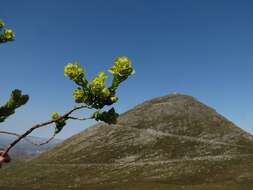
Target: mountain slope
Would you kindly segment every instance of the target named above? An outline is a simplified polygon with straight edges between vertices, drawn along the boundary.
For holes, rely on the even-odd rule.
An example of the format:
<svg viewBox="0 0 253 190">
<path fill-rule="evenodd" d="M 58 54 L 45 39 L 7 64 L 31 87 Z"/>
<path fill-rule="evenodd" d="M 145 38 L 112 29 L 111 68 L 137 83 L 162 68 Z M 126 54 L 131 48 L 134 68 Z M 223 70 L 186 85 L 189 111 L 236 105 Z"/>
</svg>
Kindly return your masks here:
<svg viewBox="0 0 253 190">
<path fill-rule="evenodd" d="M 212 109 L 206 106 L 192 97 L 178 94 L 161 97 L 147 101 L 121 115 L 117 125 L 111 126 L 100 123 L 65 141 L 53 149 L 43 154 L 25 165 L 5 169 L 5 176 L 1 175 L 0 188 L 13 183 L 16 189 L 24 188 L 37 189 L 126 189 L 128 183 L 130 189 L 146 189 L 160 186 L 159 189 L 188 187 L 188 189 L 209 188 L 240 189 L 244 188 L 248 190 L 253 186 L 253 137 L 239 128 Z"/>
</svg>

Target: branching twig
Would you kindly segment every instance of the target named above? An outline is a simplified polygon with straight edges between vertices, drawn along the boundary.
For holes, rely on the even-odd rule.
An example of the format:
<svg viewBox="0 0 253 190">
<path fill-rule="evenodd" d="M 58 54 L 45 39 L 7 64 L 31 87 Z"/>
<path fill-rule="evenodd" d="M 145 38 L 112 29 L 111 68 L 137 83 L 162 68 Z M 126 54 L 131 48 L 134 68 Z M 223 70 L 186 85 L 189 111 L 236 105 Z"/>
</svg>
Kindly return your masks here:
<svg viewBox="0 0 253 190">
<path fill-rule="evenodd" d="M 13 132 L 1 131 L 0 130 L 0 134 L 12 135 L 13 136 L 19 137 L 22 135 Z M 38 146 L 41 144 L 38 144 L 32 141 L 28 138 L 24 138 L 24 140 L 25 140 L 31 144 Z"/>
<path fill-rule="evenodd" d="M 90 117 L 79 118 L 77 117 L 68 116 L 67 118 L 69 119 L 76 120 L 81 120 L 79 121 L 87 120 L 92 118 L 92 116 Z"/>
<path fill-rule="evenodd" d="M 80 118 L 69 116 L 65 118 L 68 118 L 66 119 L 78 120 L 82 121 L 90 119 L 92 119 L 92 116 L 88 117 Z M 47 144 L 53 140 L 55 138 L 56 134 L 55 132 L 52 136 L 53 137 L 51 137 L 46 141 L 42 143 L 38 144 L 39 146 Z"/>
<path fill-rule="evenodd" d="M 55 138 L 56 134 L 55 132 L 52 136 L 53 137 L 51 137 L 46 141 L 39 144 L 39 146 L 41 146 L 47 144 Z"/>
<path fill-rule="evenodd" d="M 39 143 L 37 143 L 29 139 L 29 137 L 24 138 L 24 140 L 33 145 L 37 146 L 41 146 L 48 143 L 52 140 L 53 140 L 56 134 L 52 134 L 54 135 L 47 140 L 47 141 Z M 19 137 L 22 135 L 13 132 L 1 131 L 0 130 L 0 134 L 12 135 L 13 136 Z"/>
<path fill-rule="evenodd" d="M 24 133 L 22 135 L 18 136 L 19 137 L 10 144 L 9 145 L 5 150 L 2 156 L 6 156 L 7 154 L 10 150 L 11 149 L 21 140 L 26 137 L 36 129 L 43 127 L 56 122 L 69 117 L 69 115 L 73 113 L 74 111 L 84 108 L 89 108 L 89 107 L 85 105 L 83 105 L 75 107 L 61 116 L 56 119 L 50 120 L 49 121 L 38 124 L 35 125 L 28 130 Z M 53 139 L 55 135 L 48 140 L 49 141 Z"/>
</svg>

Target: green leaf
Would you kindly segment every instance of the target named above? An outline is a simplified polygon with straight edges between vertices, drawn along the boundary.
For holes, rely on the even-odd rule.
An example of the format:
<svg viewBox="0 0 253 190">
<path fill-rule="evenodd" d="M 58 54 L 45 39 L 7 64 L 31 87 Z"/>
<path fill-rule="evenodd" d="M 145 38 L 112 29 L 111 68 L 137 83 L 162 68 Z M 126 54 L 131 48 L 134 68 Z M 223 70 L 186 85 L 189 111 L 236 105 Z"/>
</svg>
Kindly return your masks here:
<svg viewBox="0 0 253 190">
<path fill-rule="evenodd" d="M 29 96 L 27 95 L 22 95 L 22 94 L 21 90 L 16 89 L 14 90 L 13 90 L 11 94 L 9 99 L 6 104 L 0 107 L 0 122 L 2 122 L 6 119 L 11 115 L 15 113 L 15 110 L 28 102 L 29 98 Z"/>
<path fill-rule="evenodd" d="M 102 121 L 109 124 L 115 124 L 117 123 L 117 119 L 119 115 L 120 114 L 116 113 L 114 108 L 112 108 L 108 111 L 100 111 L 102 110 L 97 111 L 93 114 L 93 118 L 97 121 Z"/>
</svg>

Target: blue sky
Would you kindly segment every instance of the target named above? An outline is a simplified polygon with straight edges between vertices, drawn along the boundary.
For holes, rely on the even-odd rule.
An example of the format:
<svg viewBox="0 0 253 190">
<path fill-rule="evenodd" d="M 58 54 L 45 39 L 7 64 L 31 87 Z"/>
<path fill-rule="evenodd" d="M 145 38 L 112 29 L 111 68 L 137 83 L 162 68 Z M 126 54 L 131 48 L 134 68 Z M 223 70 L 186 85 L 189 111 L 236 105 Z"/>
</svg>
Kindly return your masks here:
<svg viewBox="0 0 253 190">
<path fill-rule="evenodd" d="M 0 83 L 1 95 L 0 102 L 4 104 L 12 89 L 18 88 L 29 94 L 31 98 L 28 104 L 17 111 L 17 114 L 1 125 L 1 129 L 15 131 L 20 133 L 34 124 L 48 119 L 52 111 L 58 111 L 62 113 L 73 106 L 72 91 L 75 87 L 73 83 L 63 76 L 63 67 L 69 62 L 78 60 L 87 71 L 88 79 L 100 71 L 108 69 L 113 63 L 114 56 L 125 55 L 130 57 L 136 70 L 136 75 L 131 78 L 120 87 L 118 95 L 120 99 L 115 107 L 121 113 L 148 99 L 170 93 L 174 91 L 195 96 L 201 101 L 209 105 L 247 131 L 253 133 L 253 85 L 253 56 L 252 52 L 253 48 L 253 2 L 245 0 L 173 0 L 137 0 L 71 0 L 40 0 L 6 1 L 0 0 L 0 17 L 7 23 L 7 27 L 12 28 L 16 33 L 16 41 L 0 46 L 1 68 Z M 71 122 L 58 137 L 65 138 L 81 131 L 94 122 Z M 52 126 L 34 133 L 34 135 L 45 137 L 52 133 Z"/>
</svg>

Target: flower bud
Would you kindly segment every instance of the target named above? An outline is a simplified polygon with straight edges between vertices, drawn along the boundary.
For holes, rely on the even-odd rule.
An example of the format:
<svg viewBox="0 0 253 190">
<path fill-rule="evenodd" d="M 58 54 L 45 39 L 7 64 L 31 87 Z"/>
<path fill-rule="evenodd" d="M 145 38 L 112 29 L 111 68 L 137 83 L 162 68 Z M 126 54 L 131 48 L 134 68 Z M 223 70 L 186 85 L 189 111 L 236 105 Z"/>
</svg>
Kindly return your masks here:
<svg viewBox="0 0 253 190">
<path fill-rule="evenodd" d="M 101 94 L 103 97 L 107 97 L 110 96 L 110 92 L 108 88 L 104 88 L 101 92 Z"/>
<path fill-rule="evenodd" d="M 109 69 L 109 73 L 110 72 L 114 75 L 118 75 L 123 77 L 127 77 L 133 74 L 134 74 L 134 69 L 133 69 L 131 64 L 132 64 L 130 59 L 128 57 L 124 56 L 120 57 L 116 57 L 116 58 L 114 62 L 114 66 Z"/>
<path fill-rule="evenodd" d="M 84 98 L 85 94 L 83 90 L 79 88 L 78 88 L 74 90 L 73 95 L 74 99 L 78 102 L 82 102 Z"/>
<path fill-rule="evenodd" d="M 115 103 L 118 99 L 118 97 L 117 96 L 113 96 L 111 97 L 110 98 L 111 102 Z"/>
<path fill-rule="evenodd" d="M 1 19 L 0 21 L 0 28 L 2 28 L 6 25 L 5 24 Z"/>
<path fill-rule="evenodd" d="M 79 63 L 70 63 L 66 65 L 64 69 L 64 75 L 68 77 L 72 80 L 77 81 L 81 79 L 83 76 L 84 78 L 84 70 L 80 65 Z"/>
<path fill-rule="evenodd" d="M 14 40 L 15 35 L 13 31 L 10 29 L 5 29 L 3 33 L 4 38 L 7 42 L 8 41 Z"/>
<path fill-rule="evenodd" d="M 58 118 L 59 116 L 60 115 L 56 112 L 52 112 L 51 114 L 51 118 L 54 120 Z"/>
<path fill-rule="evenodd" d="M 90 86 L 91 89 L 94 94 L 98 94 L 102 92 L 101 91 L 105 90 L 103 91 L 106 93 L 107 93 L 105 89 L 105 80 L 107 79 L 107 75 L 103 72 L 101 72 L 97 75 L 99 76 L 97 76 L 91 81 Z"/>
</svg>

